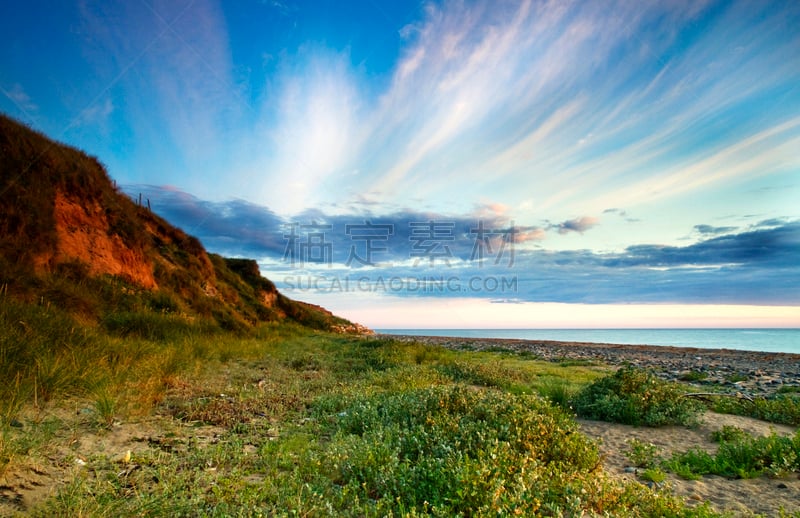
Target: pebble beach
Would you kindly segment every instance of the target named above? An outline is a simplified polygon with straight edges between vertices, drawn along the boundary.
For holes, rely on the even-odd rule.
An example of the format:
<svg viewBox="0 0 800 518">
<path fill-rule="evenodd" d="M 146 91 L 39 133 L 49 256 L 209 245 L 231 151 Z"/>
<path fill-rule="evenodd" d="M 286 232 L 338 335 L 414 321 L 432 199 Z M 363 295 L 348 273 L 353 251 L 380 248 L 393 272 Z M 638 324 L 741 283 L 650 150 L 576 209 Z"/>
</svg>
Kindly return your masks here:
<svg viewBox="0 0 800 518">
<path fill-rule="evenodd" d="M 693 348 L 665 346 L 639 345 L 512 339 L 446 337 L 438 336 L 386 335 L 398 340 L 420 342 L 452 349 L 476 351 L 495 351 L 502 350 L 530 354 L 539 359 L 550 361 L 581 360 L 617 365 L 630 364 L 653 370 L 662 378 L 673 380 L 689 380 L 698 385 L 709 385 L 748 395 L 768 395 L 792 387 L 800 388 L 800 354 L 747 351 L 727 349 Z"/>
</svg>

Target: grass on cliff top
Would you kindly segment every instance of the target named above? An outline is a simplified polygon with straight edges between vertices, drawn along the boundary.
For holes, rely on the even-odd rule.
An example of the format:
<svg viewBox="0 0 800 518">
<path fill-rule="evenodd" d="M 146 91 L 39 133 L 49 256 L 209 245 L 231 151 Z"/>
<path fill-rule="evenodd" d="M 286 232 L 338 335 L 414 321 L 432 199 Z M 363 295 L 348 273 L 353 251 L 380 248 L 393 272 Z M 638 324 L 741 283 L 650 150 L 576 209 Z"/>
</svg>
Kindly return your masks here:
<svg viewBox="0 0 800 518">
<path fill-rule="evenodd" d="M 12 477 L 27 470 L 56 471 L 63 480 L 48 499 L 16 510 L 27 515 L 88 516 L 262 516 L 266 515 L 345 516 L 447 516 L 611 514 L 617 516 L 712 516 L 708 508 L 689 509 L 668 494 L 610 480 L 602 473 L 597 444 L 579 433 L 572 415 L 538 394 L 570 395 L 609 372 L 603 366 L 562 366 L 511 353 L 454 352 L 422 344 L 324 334 L 285 324 L 266 325 L 250 336 L 239 337 L 149 314 L 155 331 L 120 334 L 115 327 L 87 327 L 55 309 L 4 302 L 0 307 L 0 374 L 14 382 L 3 386 L 0 443 L 0 476 Z M 79 438 L 97 435 L 111 440 L 126 424 L 150 430 L 124 462 L 104 452 L 82 452 Z"/>
<path fill-rule="evenodd" d="M 0 113 L 0 193 L 4 202 L 0 214 L 0 295 L 40 306 L 50 305 L 65 309 L 85 322 L 96 322 L 108 318 L 107 324 L 120 331 L 136 334 L 140 330 L 175 334 L 171 327 L 154 323 L 152 318 L 145 322 L 135 315 L 145 310 L 182 315 L 243 336 L 261 323 L 287 319 L 313 329 L 328 330 L 350 326 L 350 322 L 307 304 L 292 300 L 278 293 L 273 284 L 262 276 L 254 260 L 224 258 L 207 252 L 198 239 L 171 225 L 148 208 L 140 198 L 137 203 L 121 191 L 98 160 L 79 150 L 55 141 Z M 92 266 L 80 261 L 93 261 L 76 250 L 60 249 L 64 236 L 58 233 L 74 233 L 96 243 L 104 243 L 118 251 L 112 255 L 128 257 L 116 265 L 154 278 L 158 291 L 143 290 L 124 275 L 120 278 L 92 273 Z M 71 209 L 81 212 L 93 225 L 76 224 L 70 215 Z M 64 200 L 73 208 L 66 211 L 59 200 Z M 172 325 L 180 327 L 180 321 L 173 319 Z"/>
</svg>

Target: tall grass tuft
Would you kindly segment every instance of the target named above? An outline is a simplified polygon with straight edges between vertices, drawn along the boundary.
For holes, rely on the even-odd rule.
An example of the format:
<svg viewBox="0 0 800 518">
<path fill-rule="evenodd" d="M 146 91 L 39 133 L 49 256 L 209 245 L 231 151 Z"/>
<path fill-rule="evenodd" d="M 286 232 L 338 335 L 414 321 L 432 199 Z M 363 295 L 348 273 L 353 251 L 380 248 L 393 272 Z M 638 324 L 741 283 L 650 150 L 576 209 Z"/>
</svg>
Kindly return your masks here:
<svg viewBox="0 0 800 518">
<path fill-rule="evenodd" d="M 98 350 L 97 338 L 92 331 L 78 324 L 67 314 L 55 308 L 32 305 L 4 299 L 0 307 L 0 329 L 4 329 L 0 336 L 0 377 L 10 382 L 0 385 L 0 398 L 5 402 L 3 411 L 7 420 L 11 418 L 24 402 L 31 399 L 38 403 L 45 403 L 54 398 L 85 388 L 93 375 L 92 355 Z"/>
<path fill-rule="evenodd" d="M 539 382 L 536 388 L 540 395 L 555 405 L 565 409 L 571 409 L 573 400 L 581 388 L 579 385 L 567 379 L 561 378 L 548 377 Z"/>
<path fill-rule="evenodd" d="M 102 425 L 110 428 L 113 424 L 115 420 L 118 407 L 117 398 L 110 390 L 99 390 L 95 397 L 95 409 Z"/>
</svg>

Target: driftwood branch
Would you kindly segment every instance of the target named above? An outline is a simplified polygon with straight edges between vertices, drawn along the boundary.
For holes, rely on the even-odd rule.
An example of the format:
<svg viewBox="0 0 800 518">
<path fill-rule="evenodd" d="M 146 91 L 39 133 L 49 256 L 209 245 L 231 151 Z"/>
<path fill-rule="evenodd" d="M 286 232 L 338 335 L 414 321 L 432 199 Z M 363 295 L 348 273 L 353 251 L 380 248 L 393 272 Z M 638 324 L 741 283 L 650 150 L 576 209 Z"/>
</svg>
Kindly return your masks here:
<svg viewBox="0 0 800 518">
<path fill-rule="evenodd" d="M 682 397 L 687 397 L 706 398 L 714 396 L 717 397 L 728 397 L 740 399 L 745 399 L 753 403 L 753 398 L 748 395 L 740 393 L 733 394 L 725 393 L 700 393 L 691 393 L 683 394 Z"/>
</svg>

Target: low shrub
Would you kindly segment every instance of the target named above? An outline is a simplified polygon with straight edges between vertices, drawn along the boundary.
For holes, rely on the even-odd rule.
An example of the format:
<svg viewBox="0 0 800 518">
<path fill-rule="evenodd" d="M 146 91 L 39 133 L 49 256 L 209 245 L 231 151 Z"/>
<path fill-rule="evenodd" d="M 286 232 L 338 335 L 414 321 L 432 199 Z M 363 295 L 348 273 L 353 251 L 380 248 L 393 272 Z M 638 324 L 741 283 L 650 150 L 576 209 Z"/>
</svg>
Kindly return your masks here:
<svg viewBox="0 0 800 518">
<path fill-rule="evenodd" d="M 672 472 L 684 479 L 696 480 L 706 475 L 715 475 L 739 479 L 755 478 L 764 475 L 775 477 L 781 477 L 800 471 L 800 430 L 793 437 L 779 436 L 774 433 L 764 437 L 754 437 L 738 427 L 726 426 L 712 433 L 712 440 L 721 443 L 715 455 L 699 448 L 693 448 L 684 452 L 674 452 L 670 458 L 665 458 L 656 446 L 636 439 L 629 440 L 629 450 L 624 454 L 637 466 L 646 470 L 640 477 L 653 482 L 661 482 L 651 476 L 665 470 Z"/>
<path fill-rule="evenodd" d="M 670 460 L 662 460 L 664 467 L 682 478 L 689 480 L 698 480 L 703 476 L 714 472 L 715 459 L 711 454 L 702 449 L 694 448 L 682 453 L 674 453 Z"/>
<path fill-rule="evenodd" d="M 704 380 L 708 378 L 708 373 L 701 371 L 688 371 L 683 373 L 678 377 L 682 381 L 691 382 L 695 382 Z"/>
<path fill-rule="evenodd" d="M 629 448 L 624 454 L 636 467 L 643 468 L 655 468 L 662 463 L 662 459 L 660 449 L 654 444 L 641 441 L 635 438 L 627 441 Z"/>
<path fill-rule="evenodd" d="M 600 378 L 580 391 L 573 402 L 575 411 L 582 417 L 633 425 L 642 425 L 654 427 L 668 425 L 696 425 L 699 413 L 704 409 L 702 404 L 694 400 L 683 397 L 684 391 L 680 385 L 659 379 L 651 372 L 631 366 L 624 366 L 612 375 Z"/>
<path fill-rule="evenodd" d="M 720 398 L 712 403 L 712 409 L 718 412 L 751 417 L 774 423 L 800 426 L 800 395 L 791 393 L 780 393 L 769 397 L 758 397 L 753 400 L 726 398 Z"/>
<path fill-rule="evenodd" d="M 438 370 L 443 374 L 458 383 L 463 383 L 486 387 L 503 387 L 504 381 L 497 371 L 490 365 L 481 364 L 472 362 L 452 361 L 438 366 Z"/>
<path fill-rule="evenodd" d="M 646 481 L 654 483 L 659 484 L 663 483 L 666 479 L 666 473 L 662 470 L 658 468 L 647 468 L 640 474 L 640 478 Z"/>
<path fill-rule="evenodd" d="M 315 419 L 327 423 L 330 445 L 309 463 L 323 466 L 327 478 L 311 488 L 320 499 L 319 507 L 332 506 L 338 495 L 347 495 L 347 501 L 338 501 L 342 508 L 352 510 L 353 502 L 359 502 L 365 515 L 388 515 L 480 516 L 517 515 L 571 516 L 608 513 L 617 516 L 692 516 L 675 500 L 652 493 L 643 493 L 631 485 L 621 486 L 605 478 L 601 471 L 597 444 L 578 433 L 577 425 L 567 413 L 534 396 L 524 396 L 460 386 L 451 386 L 380 394 L 368 397 L 325 396 L 314 405 Z"/>
<path fill-rule="evenodd" d="M 729 425 L 725 425 L 719 430 L 712 432 L 711 437 L 712 441 L 719 443 L 723 442 L 742 441 L 746 439 L 749 435 L 744 430 L 738 427 Z"/>
<path fill-rule="evenodd" d="M 748 377 L 746 375 L 736 372 L 726 376 L 725 375 L 725 380 L 731 383 L 735 383 L 743 381 L 747 381 Z"/>
</svg>

